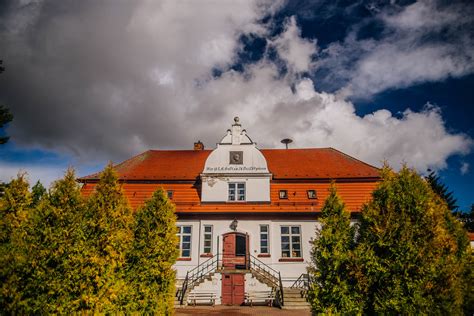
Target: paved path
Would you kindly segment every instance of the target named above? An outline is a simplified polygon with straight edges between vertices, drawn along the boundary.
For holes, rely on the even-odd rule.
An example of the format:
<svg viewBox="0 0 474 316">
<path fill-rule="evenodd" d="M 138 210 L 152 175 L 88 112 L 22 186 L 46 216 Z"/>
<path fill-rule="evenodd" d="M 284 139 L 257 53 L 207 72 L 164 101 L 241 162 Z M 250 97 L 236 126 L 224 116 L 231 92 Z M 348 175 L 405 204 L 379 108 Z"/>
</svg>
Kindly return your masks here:
<svg viewBox="0 0 474 316">
<path fill-rule="evenodd" d="M 194 315 L 224 315 L 239 316 L 243 315 L 274 316 L 272 315 L 310 316 L 311 314 L 309 310 L 282 310 L 278 308 L 274 308 L 262 306 L 249 307 L 247 306 L 239 307 L 241 306 L 225 306 L 219 305 L 214 307 L 204 306 L 199 306 L 193 307 L 189 306 L 185 308 L 178 308 L 175 310 L 177 316 Z"/>
</svg>

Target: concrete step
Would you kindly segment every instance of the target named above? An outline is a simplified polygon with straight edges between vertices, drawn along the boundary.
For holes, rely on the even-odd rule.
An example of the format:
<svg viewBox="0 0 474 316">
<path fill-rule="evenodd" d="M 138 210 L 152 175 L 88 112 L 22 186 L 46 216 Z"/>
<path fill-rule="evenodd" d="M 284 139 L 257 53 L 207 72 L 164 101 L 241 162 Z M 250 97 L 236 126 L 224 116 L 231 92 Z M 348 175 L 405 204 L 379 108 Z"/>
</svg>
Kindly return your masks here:
<svg viewBox="0 0 474 316">
<path fill-rule="evenodd" d="M 310 310 L 310 306 L 309 305 L 307 306 L 283 306 L 282 309 L 287 310 Z"/>
<path fill-rule="evenodd" d="M 288 301 L 288 303 L 293 302 L 306 302 L 308 301 L 304 298 L 292 298 L 284 297 L 285 305 Z"/>
<path fill-rule="evenodd" d="M 287 292 L 285 291 L 283 292 L 285 297 L 303 297 L 302 293 L 300 292 Z"/>
<path fill-rule="evenodd" d="M 286 305 L 309 305 L 309 303 L 305 300 L 290 300 L 284 299 L 285 306 Z"/>
</svg>

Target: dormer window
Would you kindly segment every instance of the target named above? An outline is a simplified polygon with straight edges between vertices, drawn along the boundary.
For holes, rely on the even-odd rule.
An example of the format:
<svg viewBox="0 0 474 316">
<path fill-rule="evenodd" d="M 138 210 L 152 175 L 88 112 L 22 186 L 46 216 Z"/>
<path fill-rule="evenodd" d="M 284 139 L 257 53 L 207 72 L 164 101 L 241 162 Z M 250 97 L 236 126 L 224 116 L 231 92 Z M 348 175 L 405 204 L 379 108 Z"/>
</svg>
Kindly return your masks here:
<svg viewBox="0 0 474 316">
<path fill-rule="evenodd" d="M 279 198 L 282 199 L 288 199 L 288 191 L 286 190 L 280 190 L 279 193 Z"/>
<path fill-rule="evenodd" d="M 315 199 L 317 198 L 316 191 L 317 190 L 307 190 L 307 193 L 308 199 Z"/>
<path fill-rule="evenodd" d="M 245 183 L 229 183 L 228 186 L 228 201 L 245 201 Z"/>
</svg>

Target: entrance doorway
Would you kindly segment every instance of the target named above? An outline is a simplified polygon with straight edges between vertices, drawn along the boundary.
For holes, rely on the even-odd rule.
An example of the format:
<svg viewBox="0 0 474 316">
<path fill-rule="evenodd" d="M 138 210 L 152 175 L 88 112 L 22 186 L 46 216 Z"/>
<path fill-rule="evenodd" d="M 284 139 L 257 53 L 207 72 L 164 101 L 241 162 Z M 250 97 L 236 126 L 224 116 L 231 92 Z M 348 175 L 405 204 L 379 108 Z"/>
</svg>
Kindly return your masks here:
<svg viewBox="0 0 474 316">
<path fill-rule="evenodd" d="M 228 233 L 223 235 L 223 257 L 222 257 L 224 269 L 248 269 L 248 247 L 249 243 L 247 234 L 232 232 L 234 233 Z"/>
<path fill-rule="evenodd" d="M 222 274 L 222 305 L 243 305 L 245 298 L 245 274 L 241 273 L 236 274 Z"/>
<path fill-rule="evenodd" d="M 222 273 L 222 304 L 229 305 L 243 305 L 245 298 L 245 273 L 248 268 L 248 253 L 249 239 L 247 234 L 232 232 L 223 235 L 223 250 L 222 263 L 224 270 Z"/>
</svg>

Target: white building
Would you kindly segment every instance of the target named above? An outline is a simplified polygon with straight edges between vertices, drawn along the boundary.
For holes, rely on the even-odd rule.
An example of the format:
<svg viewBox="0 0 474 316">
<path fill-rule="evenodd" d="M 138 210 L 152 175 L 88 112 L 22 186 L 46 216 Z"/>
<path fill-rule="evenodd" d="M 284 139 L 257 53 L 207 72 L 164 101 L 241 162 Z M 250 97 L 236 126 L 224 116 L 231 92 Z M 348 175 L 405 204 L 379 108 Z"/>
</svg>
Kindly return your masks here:
<svg viewBox="0 0 474 316">
<path fill-rule="evenodd" d="M 276 298 L 276 303 L 288 308 L 306 305 L 294 295 L 304 284 L 304 275 L 310 261 L 311 241 L 318 226 L 318 215 L 327 195 L 330 182 L 335 181 L 340 194 L 355 219 L 358 215 L 361 205 L 368 200 L 379 178 L 379 170 L 332 148 L 292 149 L 259 149 L 241 126 L 239 119 L 235 117 L 235 122 L 213 150 L 205 150 L 201 142 L 195 143 L 194 150 L 147 151 L 116 166 L 126 194 L 134 207 L 140 205 L 159 187 L 163 187 L 176 205 L 178 220 L 180 256 L 175 266 L 177 273 L 179 291 L 177 298 L 185 303 L 193 297 L 205 301 L 215 297 L 215 303 L 239 305 L 245 302 L 245 296 L 258 300 L 264 293 L 272 291 Z M 92 190 L 97 182 L 97 174 L 80 179 L 84 184 L 83 190 L 86 194 Z"/>
</svg>

